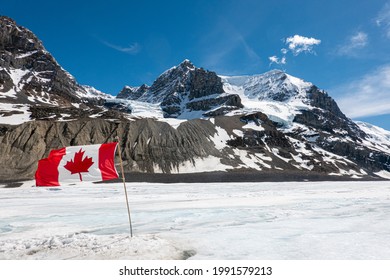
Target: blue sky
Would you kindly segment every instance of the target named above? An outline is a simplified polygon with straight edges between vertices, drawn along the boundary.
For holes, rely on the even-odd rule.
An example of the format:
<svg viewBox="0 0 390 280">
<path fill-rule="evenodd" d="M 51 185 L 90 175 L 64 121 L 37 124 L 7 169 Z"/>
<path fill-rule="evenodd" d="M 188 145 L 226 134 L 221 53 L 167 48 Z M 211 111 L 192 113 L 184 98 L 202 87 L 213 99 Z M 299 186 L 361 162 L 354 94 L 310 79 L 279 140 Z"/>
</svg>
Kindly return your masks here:
<svg viewBox="0 0 390 280">
<path fill-rule="evenodd" d="M 353 119 L 367 121 L 390 130 L 390 0 L 329 0 L 325 1 L 301 0 L 237 0 L 149 1 L 121 1 L 117 0 L 105 1 L 26 1 L 12 0 L 1 3 L 0 14 L 9 16 L 35 33 L 62 66 L 74 76 L 79 83 L 90 85 L 107 93 L 115 95 L 126 85 L 137 86 L 145 83 L 150 85 L 162 72 L 188 58 L 197 66 L 225 75 L 260 74 L 275 68 L 283 69 L 290 74 L 311 82 L 324 89 L 337 101 L 344 112 Z"/>
</svg>

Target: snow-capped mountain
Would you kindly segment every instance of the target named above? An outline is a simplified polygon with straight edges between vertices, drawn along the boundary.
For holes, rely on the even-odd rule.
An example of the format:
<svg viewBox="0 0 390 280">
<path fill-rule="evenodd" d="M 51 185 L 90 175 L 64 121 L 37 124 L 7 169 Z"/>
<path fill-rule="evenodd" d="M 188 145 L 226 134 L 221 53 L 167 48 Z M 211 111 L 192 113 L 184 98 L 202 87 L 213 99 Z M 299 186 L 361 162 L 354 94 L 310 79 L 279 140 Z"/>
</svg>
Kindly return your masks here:
<svg viewBox="0 0 390 280">
<path fill-rule="evenodd" d="M 1 15 L 0 20 L 0 99 L 1 104 L 0 113 L 3 122 L 14 124 L 20 123 L 33 119 L 62 119 L 69 115 L 76 116 L 81 112 L 79 109 L 96 113 L 103 110 L 98 105 L 111 96 L 103 93 L 89 86 L 82 86 L 77 83 L 74 77 L 61 67 L 53 57 L 44 47 L 42 43 L 30 30 L 18 25 L 11 19 Z"/>
<path fill-rule="evenodd" d="M 221 76 L 225 83 L 225 90 L 232 92 L 242 92 L 248 99 L 267 100 L 271 100 L 283 102 L 288 100 L 291 98 L 299 98 L 297 97 L 305 98 L 307 90 L 313 86 L 312 84 L 287 74 L 280 70 L 273 70 L 261 75 L 247 76 L 235 76 L 231 77 L 225 76 Z"/>
<path fill-rule="evenodd" d="M 242 107 L 240 100 L 237 94 L 229 94 L 224 91 L 221 79 L 216 73 L 195 67 L 189 60 L 184 60 L 183 62 L 161 74 L 151 86 L 131 87 L 127 86 L 118 94 L 118 98 L 134 100 L 151 104 L 159 104 L 164 116 L 170 118 L 190 119 L 205 116 L 210 116 L 223 114 Z"/>
<path fill-rule="evenodd" d="M 74 78 L 60 66 L 33 33 L 6 17 L 0 17 L 0 179 L 31 178 L 36 170 L 37 161 L 47 155 L 51 149 L 66 146 L 99 143 L 113 141 L 117 135 L 122 139 L 122 155 L 126 172 L 171 173 L 191 173 L 219 171 L 217 180 L 287 180 L 347 178 L 390 178 L 390 132 L 368 124 L 354 122 L 342 113 L 336 103 L 328 94 L 311 83 L 277 70 L 254 76 L 221 76 L 214 72 L 196 67 L 188 59 L 161 74 L 151 86 L 145 85 L 138 87 L 125 86 L 116 99 L 91 87 L 79 85 Z"/>
<path fill-rule="evenodd" d="M 287 168 L 270 165 L 254 154 L 237 155 L 237 151 L 229 152 L 229 148 L 234 147 L 245 150 L 259 149 L 274 162 L 281 159 L 300 170 L 323 172 L 334 175 L 364 176 L 373 171 L 385 170 L 389 171 L 390 163 L 390 142 L 385 133 L 372 126 L 357 124 L 343 114 L 335 102 L 328 94 L 311 83 L 292 76 L 282 71 L 274 70 L 260 75 L 246 76 L 219 76 L 212 72 L 206 71 L 215 85 L 207 84 L 212 90 L 204 90 L 206 82 L 200 83 L 200 87 L 190 79 L 190 75 L 205 70 L 196 67 L 187 59 L 180 64 L 166 71 L 149 87 L 143 84 L 143 93 L 139 95 L 139 88 L 135 88 L 127 95 L 118 95 L 119 99 L 126 98 L 133 109 L 133 114 L 144 118 L 146 113 L 159 119 L 163 114 L 165 122 L 172 118 L 186 119 L 201 118 L 211 120 L 230 118 L 230 124 L 225 121 L 223 125 L 217 125 L 217 130 L 223 135 L 222 139 L 216 140 L 221 152 L 229 153 L 231 158 L 239 157 L 244 166 L 254 169 L 273 168 Z M 166 100 L 171 100 L 172 95 L 177 101 L 178 114 L 166 114 Z M 229 106 L 225 103 L 218 103 L 214 100 L 224 96 L 234 97 L 235 102 L 234 106 Z M 192 107 L 193 100 L 202 100 L 202 106 Z M 241 122 L 234 128 L 238 116 Z M 266 147 L 269 141 L 274 148 Z M 204 92 L 203 96 L 195 96 L 200 92 Z M 136 110 L 142 107 L 149 110 Z M 210 109 L 209 103 L 215 105 Z M 219 141 L 225 144 L 220 145 Z"/>
</svg>

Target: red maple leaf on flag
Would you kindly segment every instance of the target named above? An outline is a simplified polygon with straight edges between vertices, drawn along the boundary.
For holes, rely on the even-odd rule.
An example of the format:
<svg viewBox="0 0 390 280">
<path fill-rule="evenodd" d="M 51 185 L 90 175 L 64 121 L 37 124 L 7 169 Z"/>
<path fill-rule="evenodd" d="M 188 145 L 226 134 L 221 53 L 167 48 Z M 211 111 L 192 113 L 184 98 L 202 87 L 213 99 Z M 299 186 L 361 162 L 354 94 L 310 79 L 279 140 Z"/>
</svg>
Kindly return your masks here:
<svg viewBox="0 0 390 280">
<path fill-rule="evenodd" d="M 87 156 L 85 156 L 84 160 L 83 158 L 85 151 L 83 151 L 80 147 L 80 151 L 75 153 L 73 160 L 67 161 L 68 162 L 64 165 L 64 169 L 65 168 L 71 172 L 71 174 L 75 174 L 78 173 L 80 178 L 80 181 L 82 181 L 82 177 L 81 173 L 84 172 L 89 172 L 89 168 L 93 165 L 92 158 Z"/>
</svg>

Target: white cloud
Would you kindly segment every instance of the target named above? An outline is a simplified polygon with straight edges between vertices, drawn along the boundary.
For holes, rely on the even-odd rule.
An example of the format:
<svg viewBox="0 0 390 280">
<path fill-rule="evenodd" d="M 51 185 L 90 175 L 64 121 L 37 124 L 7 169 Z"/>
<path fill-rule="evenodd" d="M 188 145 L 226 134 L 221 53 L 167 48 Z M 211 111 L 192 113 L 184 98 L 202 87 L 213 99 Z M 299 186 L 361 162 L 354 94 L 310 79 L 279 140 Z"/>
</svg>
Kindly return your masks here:
<svg viewBox="0 0 390 280">
<path fill-rule="evenodd" d="M 110 43 L 105 41 L 101 41 L 103 44 L 109 47 L 118 51 L 130 54 L 137 54 L 140 50 L 141 48 L 139 44 L 137 43 L 130 44 L 129 46 L 125 47 L 120 46 L 113 44 Z"/>
<path fill-rule="evenodd" d="M 321 40 L 313 38 L 306 37 L 299 35 L 295 35 L 291 37 L 288 37 L 285 41 L 286 44 L 288 44 L 288 48 L 292 51 L 295 56 L 298 55 L 303 52 L 308 53 L 314 53 L 313 48 L 315 45 L 319 45 L 321 42 Z"/>
<path fill-rule="evenodd" d="M 271 63 L 275 63 L 278 64 L 279 62 L 279 58 L 276 56 L 271 56 L 270 58 L 269 56 L 269 61 L 270 59 Z"/>
<path fill-rule="evenodd" d="M 390 38 L 390 3 L 386 3 L 379 13 L 375 20 L 377 25 L 378 26 L 383 28 L 385 32 L 387 37 Z"/>
<path fill-rule="evenodd" d="M 284 57 L 280 58 L 276 56 L 271 56 L 270 58 L 269 56 L 270 64 L 270 65 L 273 64 L 283 65 L 286 64 L 286 57 L 282 56 Z"/>
<path fill-rule="evenodd" d="M 353 56 L 356 55 L 356 51 L 361 49 L 365 47 L 368 43 L 368 35 L 364 32 L 358 32 L 353 35 L 347 38 L 346 43 L 342 45 L 338 48 L 337 53 L 339 55 Z"/>
<path fill-rule="evenodd" d="M 349 117 L 353 118 L 380 115 L 390 113 L 390 65 L 385 65 L 366 75 L 348 83 L 331 90 L 332 95 L 337 95 L 342 97 L 337 98 L 337 102 L 343 112 Z"/>
<path fill-rule="evenodd" d="M 313 48 L 316 45 L 320 44 L 321 42 L 322 41 L 314 38 L 310 38 L 298 35 L 294 35 L 294 36 L 288 38 L 284 40 L 283 39 L 284 43 L 288 44 L 288 49 L 284 48 L 283 47 L 280 51 L 281 55 L 281 58 L 275 55 L 268 57 L 270 61 L 270 66 L 273 64 L 283 65 L 287 64 L 287 59 L 286 57 L 290 49 L 294 56 L 296 56 L 303 52 L 308 53 L 314 53 Z"/>
</svg>

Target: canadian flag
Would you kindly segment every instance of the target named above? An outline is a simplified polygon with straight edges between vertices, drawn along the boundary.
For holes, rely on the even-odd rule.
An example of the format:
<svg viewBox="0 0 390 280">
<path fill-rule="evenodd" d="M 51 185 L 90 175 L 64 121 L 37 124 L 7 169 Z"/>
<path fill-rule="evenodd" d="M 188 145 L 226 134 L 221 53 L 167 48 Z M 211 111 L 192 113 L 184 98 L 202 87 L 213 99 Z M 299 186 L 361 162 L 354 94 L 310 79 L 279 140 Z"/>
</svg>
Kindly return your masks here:
<svg viewBox="0 0 390 280">
<path fill-rule="evenodd" d="M 52 150 L 47 158 L 38 161 L 38 168 L 35 174 L 36 186 L 59 186 L 65 182 L 96 181 L 101 181 L 115 179 L 119 177 L 115 167 L 114 159 L 117 146 L 117 142 L 103 144 L 65 147 L 57 150 Z"/>
</svg>

